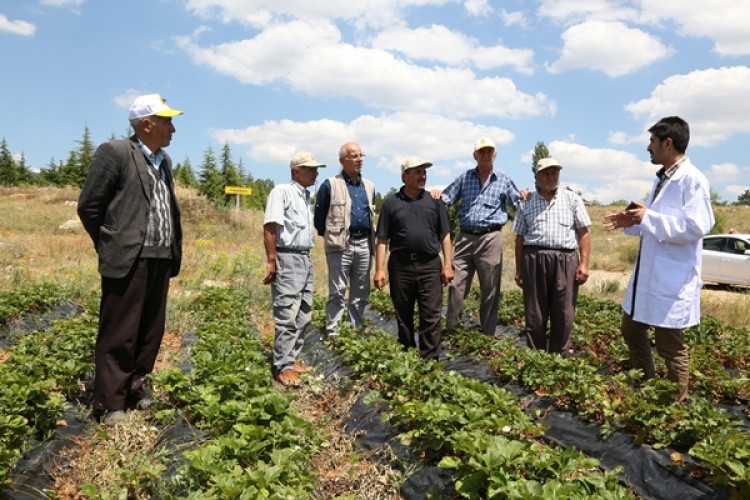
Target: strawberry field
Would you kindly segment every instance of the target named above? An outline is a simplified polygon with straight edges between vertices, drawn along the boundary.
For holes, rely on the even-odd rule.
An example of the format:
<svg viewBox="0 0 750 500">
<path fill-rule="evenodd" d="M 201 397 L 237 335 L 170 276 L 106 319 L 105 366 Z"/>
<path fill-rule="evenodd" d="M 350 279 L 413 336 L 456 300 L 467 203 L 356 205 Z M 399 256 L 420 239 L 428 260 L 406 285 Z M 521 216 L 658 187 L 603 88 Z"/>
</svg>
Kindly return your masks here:
<svg viewBox="0 0 750 500">
<path fill-rule="evenodd" d="M 106 440 L 105 433 L 132 432 L 127 428 L 109 430 L 92 424 L 87 411 L 99 298 L 47 283 L 0 293 L 0 340 L 3 349 L 0 367 L 0 476 L 7 498 L 475 498 L 745 498 L 750 497 L 750 446 L 748 418 L 750 344 L 747 328 L 731 327 L 708 317 L 685 334 L 691 350 L 691 398 L 680 405 L 672 402 L 673 387 L 662 379 L 641 383 L 627 364 L 627 351 L 619 336 L 620 309 L 616 303 L 581 296 L 574 333 L 575 356 L 565 358 L 526 349 L 517 331 L 524 319 L 520 293 L 504 291 L 500 318 L 506 332 L 494 338 L 479 334 L 470 324 L 446 339 L 441 361 L 425 363 L 413 352 L 403 352 L 396 340 L 389 297 L 381 292 L 371 295 L 368 329 L 361 333 L 346 332 L 334 343 L 320 339 L 324 304 L 318 295 L 313 327 L 307 334 L 303 360 L 314 368 L 300 389 L 285 389 L 274 382 L 269 369 L 270 340 L 259 328 L 251 284 L 221 287 L 197 286 L 188 301 L 189 318 L 177 332 L 181 342 L 171 362 L 152 376 L 158 404 L 142 416 L 143 431 L 157 434 L 152 448 L 130 455 L 120 449 L 119 485 L 114 490 L 95 478 L 67 494 L 56 487 L 56 475 L 65 468 L 65 450 L 79 446 L 82 438 Z M 332 436 L 323 430 L 337 399 L 355 400 L 340 419 L 340 433 L 351 435 L 358 450 L 349 461 L 372 461 L 390 472 L 387 478 L 353 472 L 333 480 L 319 458 L 332 449 Z M 300 411 L 299 401 L 308 400 L 315 411 Z M 469 315 L 475 312 L 476 296 L 466 301 Z"/>
</svg>

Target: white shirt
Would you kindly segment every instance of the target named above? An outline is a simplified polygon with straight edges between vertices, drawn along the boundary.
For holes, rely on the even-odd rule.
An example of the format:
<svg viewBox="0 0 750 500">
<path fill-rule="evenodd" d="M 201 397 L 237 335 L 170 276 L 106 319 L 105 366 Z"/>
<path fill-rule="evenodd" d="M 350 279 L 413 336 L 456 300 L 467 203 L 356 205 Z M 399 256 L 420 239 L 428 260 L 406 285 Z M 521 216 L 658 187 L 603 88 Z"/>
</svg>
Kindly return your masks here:
<svg viewBox="0 0 750 500">
<path fill-rule="evenodd" d="M 309 201 L 310 197 L 308 191 L 296 181 L 274 187 L 268 197 L 263 224 L 272 223 L 277 223 L 276 236 L 276 248 L 286 248 L 298 250 L 309 250 L 314 245 L 313 216 Z"/>
</svg>

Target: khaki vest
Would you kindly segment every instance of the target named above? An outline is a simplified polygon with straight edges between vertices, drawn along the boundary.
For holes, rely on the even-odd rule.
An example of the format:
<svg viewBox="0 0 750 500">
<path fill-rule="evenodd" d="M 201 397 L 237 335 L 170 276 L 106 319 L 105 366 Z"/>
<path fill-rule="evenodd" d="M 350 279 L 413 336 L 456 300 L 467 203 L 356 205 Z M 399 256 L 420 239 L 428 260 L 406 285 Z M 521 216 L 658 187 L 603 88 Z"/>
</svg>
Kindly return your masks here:
<svg viewBox="0 0 750 500">
<path fill-rule="evenodd" d="M 334 177 L 328 179 L 331 187 L 330 205 L 326 217 L 326 226 L 324 236 L 324 249 L 326 253 L 348 250 L 349 231 L 351 214 L 351 200 L 348 193 L 346 182 L 341 174 Z M 375 218 L 374 211 L 374 184 L 366 179 L 361 179 L 364 185 L 369 206 L 371 223 L 370 247 L 374 249 L 374 222 Z"/>
</svg>

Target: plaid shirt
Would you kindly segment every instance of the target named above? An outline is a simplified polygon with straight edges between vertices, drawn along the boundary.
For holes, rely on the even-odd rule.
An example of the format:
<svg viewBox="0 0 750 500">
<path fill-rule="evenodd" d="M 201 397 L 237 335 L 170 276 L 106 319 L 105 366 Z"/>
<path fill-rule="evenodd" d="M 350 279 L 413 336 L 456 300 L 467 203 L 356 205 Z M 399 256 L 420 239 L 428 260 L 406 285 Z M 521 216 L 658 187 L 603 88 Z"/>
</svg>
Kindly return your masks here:
<svg viewBox="0 0 750 500">
<path fill-rule="evenodd" d="M 558 188 L 554 198 L 549 202 L 536 192 L 530 193 L 528 200 L 520 202 L 513 225 L 513 230 L 516 234 L 524 236 L 524 246 L 538 246 L 548 248 L 573 250 L 578 248 L 577 230 L 591 225 L 590 218 L 580 196 L 569 190 Z"/>
<path fill-rule="evenodd" d="M 511 179 L 505 173 L 494 170 L 483 188 L 476 168 L 465 172 L 455 179 L 443 192 L 442 196 L 445 203 L 452 205 L 460 200 L 461 202 L 458 213 L 460 227 L 466 229 L 481 230 L 504 225 L 508 220 L 506 209 L 506 203 L 516 206 L 519 200 L 519 191 Z"/>
</svg>

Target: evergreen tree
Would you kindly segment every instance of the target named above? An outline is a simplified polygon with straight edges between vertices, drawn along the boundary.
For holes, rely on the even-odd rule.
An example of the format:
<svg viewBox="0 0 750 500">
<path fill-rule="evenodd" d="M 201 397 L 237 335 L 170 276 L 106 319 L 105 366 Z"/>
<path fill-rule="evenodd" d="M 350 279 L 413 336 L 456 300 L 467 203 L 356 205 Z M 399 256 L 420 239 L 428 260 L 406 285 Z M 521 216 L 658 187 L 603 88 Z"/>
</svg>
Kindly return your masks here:
<svg viewBox="0 0 750 500">
<path fill-rule="evenodd" d="M 201 165 L 201 171 L 199 179 L 198 193 L 204 195 L 211 202 L 216 204 L 223 205 L 224 201 L 224 180 L 218 167 L 215 155 L 210 145 L 205 152 L 203 162 Z"/>
<path fill-rule="evenodd" d="M 174 169 L 173 176 L 176 183 L 185 187 L 196 188 L 198 187 L 198 183 L 193 172 L 190 160 L 187 156 L 183 163 L 178 163 Z"/>
<path fill-rule="evenodd" d="M 24 185 L 30 185 L 34 183 L 34 176 L 29 168 L 26 164 L 25 154 L 22 152 L 20 160 L 16 163 L 17 169 L 17 173 L 18 183 Z"/>
<path fill-rule="evenodd" d="M 221 159 L 221 176 L 223 180 L 223 186 L 235 186 L 237 187 L 242 185 L 242 180 L 236 167 L 232 161 L 231 156 L 230 146 L 225 142 L 222 152 Z M 229 205 L 233 203 L 236 195 L 228 195 L 224 194 L 224 205 Z"/>
<path fill-rule="evenodd" d="M 89 128 L 85 126 L 83 138 L 79 141 L 75 141 L 80 145 L 77 151 L 77 163 L 73 168 L 72 173 L 72 185 L 82 187 L 85 181 L 92 158 L 95 151 L 96 147 L 92 141 Z"/>
<path fill-rule="evenodd" d="M 274 186 L 274 182 L 269 179 L 257 179 L 248 184 L 252 189 L 252 194 L 244 198 L 248 198 L 246 203 L 248 207 L 260 210 L 264 210 L 266 204 L 267 198 Z"/>
<path fill-rule="evenodd" d="M 40 184 L 45 185 L 58 185 L 58 172 L 59 168 L 55 161 L 53 156 L 46 168 L 42 169 L 40 173 L 39 180 Z"/>
<path fill-rule="evenodd" d="M 77 150 L 71 150 L 65 163 L 60 166 L 57 172 L 56 185 L 61 186 L 83 186 L 77 183 L 80 181 L 80 164 Z"/>
<path fill-rule="evenodd" d="M 739 195 L 736 204 L 739 205 L 750 205 L 750 189 L 746 189 L 744 192 Z"/>
<path fill-rule="evenodd" d="M 13 158 L 6 141 L 4 137 L 0 143 L 0 185 L 9 186 L 14 186 L 18 185 L 18 173 L 15 161 Z"/>
</svg>

